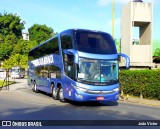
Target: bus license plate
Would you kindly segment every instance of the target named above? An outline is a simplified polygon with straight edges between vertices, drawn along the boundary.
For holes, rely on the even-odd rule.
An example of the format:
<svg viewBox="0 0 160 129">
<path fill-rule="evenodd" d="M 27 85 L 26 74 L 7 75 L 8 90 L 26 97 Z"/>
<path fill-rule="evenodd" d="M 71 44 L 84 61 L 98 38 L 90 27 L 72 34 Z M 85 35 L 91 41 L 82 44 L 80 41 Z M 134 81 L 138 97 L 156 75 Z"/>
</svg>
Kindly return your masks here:
<svg viewBox="0 0 160 129">
<path fill-rule="evenodd" d="M 104 97 L 97 97 L 97 100 L 104 100 Z"/>
</svg>

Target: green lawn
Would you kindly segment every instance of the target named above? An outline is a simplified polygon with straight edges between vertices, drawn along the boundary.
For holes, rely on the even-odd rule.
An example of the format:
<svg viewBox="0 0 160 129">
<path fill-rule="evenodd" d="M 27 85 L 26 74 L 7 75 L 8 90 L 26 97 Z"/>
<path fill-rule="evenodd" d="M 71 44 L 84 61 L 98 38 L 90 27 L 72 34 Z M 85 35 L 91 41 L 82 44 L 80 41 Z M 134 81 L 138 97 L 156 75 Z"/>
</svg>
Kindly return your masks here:
<svg viewBox="0 0 160 129">
<path fill-rule="evenodd" d="M 2 87 L 2 83 L 3 84 L 4 87 L 6 85 L 6 81 L 4 84 L 3 83 L 4 82 L 4 80 L 0 80 L 0 87 Z M 9 81 L 9 85 L 10 84 L 16 83 L 13 81 Z"/>
</svg>

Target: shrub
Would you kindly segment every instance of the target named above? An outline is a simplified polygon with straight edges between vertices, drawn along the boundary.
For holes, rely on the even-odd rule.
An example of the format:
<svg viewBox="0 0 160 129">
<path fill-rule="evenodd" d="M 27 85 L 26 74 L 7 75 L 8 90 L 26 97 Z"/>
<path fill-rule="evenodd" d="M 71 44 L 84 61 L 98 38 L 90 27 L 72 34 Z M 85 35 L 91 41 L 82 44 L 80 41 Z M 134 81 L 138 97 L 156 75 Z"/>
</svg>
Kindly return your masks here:
<svg viewBox="0 0 160 129">
<path fill-rule="evenodd" d="M 128 94 L 136 96 L 143 96 L 144 98 L 159 99 L 160 101 L 160 70 L 122 70 L 121 72 L 120 70 L 119 80 L 120 78 L 121 91 L 122 89 L 125 94 Z"/>
</svg>

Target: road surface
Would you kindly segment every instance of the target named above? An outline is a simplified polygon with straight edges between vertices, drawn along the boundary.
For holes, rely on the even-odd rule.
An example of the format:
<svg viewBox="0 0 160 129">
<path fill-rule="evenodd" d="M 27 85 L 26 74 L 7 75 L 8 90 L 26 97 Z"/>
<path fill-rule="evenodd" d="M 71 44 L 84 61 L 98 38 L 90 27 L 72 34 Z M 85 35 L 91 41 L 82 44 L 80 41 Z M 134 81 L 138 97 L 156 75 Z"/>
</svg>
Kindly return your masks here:
<svg viewBox="0 0 160 129">
<path fill-rule="evenodd" d="M 160 120 L 160 107 L 156 107 L 144 106 L 133 104 L 121 102 L 115 103 L 73 103 L 75 102 L 62 103 L 57 100 L 53 100 L 51 96 L 47 94 L 43 93 L 35 93 L 27 86 L 26 79 L 19 79 L 20 80 L 17 80 L 19 82 L 14 85 L 10 86 L 10 90 L 9 91 L 5 90 L 0 91 L 0 120 L 114 120 L 126 120 L 126 122 L 128 122 L 127 120 Z M 158 128 L 158 126 L 154 127 L 155 126 L 139 126 L 135 127 L 121 126 L 119 127 L 117 126 L 113 126 L 109 128 L 120 128 L 124 129 L 133 128 L 140 128 L 138 129 L 145 128 Z M 68 126 L 64 128 L 85 128 L 84 126 L 78 126 L 74 127 L 72 126 L 70 127 Z M 88 126 L 90 127 L 85 127 L 88 129 L 93 128 L 91 129 L 102 128 L 107 128 L 105 127 L 98 127 L 96 126 L 92 127 Z M 59 126 L 55 128 L 63 128 L 65 127 L 59 127 Z"/>
</svg>

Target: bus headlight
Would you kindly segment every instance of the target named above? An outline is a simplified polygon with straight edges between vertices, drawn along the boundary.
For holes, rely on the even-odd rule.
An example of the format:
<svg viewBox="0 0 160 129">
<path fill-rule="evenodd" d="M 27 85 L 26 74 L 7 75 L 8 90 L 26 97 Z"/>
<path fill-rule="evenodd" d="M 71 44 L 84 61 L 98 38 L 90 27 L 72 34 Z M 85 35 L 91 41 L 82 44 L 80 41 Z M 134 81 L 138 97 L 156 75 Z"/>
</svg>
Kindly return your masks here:
<svg viewBox="0 0 160 129">
<path fill-rule="evenodd" d="M 75 92 L 75 96 L 80 99 L 83 99 L 83 96 L 79 94 L 76 94 Z"/>
<path fill-rule="evenodd" d="M 119 91 L 119 88 L 116 88 L 112 91 L 116 92 Z"/>
<path fill-rule="evenodd" d="M 87 89 L 75 86 L 74 87 L 77 91 L 86 92 L 87 90 Z"/>
</svg>

